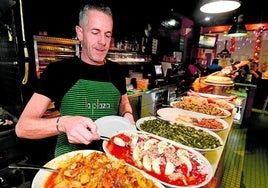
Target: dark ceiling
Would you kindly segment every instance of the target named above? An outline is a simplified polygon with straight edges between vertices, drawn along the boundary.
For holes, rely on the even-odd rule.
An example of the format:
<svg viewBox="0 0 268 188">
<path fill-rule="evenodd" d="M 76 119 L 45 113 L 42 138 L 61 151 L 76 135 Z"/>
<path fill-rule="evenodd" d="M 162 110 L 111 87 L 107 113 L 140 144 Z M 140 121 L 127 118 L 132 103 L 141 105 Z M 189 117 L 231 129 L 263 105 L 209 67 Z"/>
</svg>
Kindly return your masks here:
<svg viewBox="0 0 268 188">
<path fill-rule="evenodd" d="M 110 3 L 114 16 L 114 29 L 118 35 L 124 34 L 126 32 L 139 30 L 141 27 L 144 28 L 145 23 L 158 21 L 162 16 L 167 15 L 172 11 L 178 13 L 187 17 L 194 21 L 194 23 L 200 26 L 231 25 L 234 17 L 244 13 L 244 19 L 245 23 L 253 23 L 268 22 L 268 11 L 264 11 L 265 5 L 263 0 L 242 0 L 242 6 L 238 9 L 229 13 L 215 14 L 205 14 L 200 12 L 199 8 L 201 0 L 194 0 L 180 1 L 176 0 L 152 1 L 145 2 L 145 0 L 126 1 L 106 0 Z M 83 4 L 89 0 L 57 0 L 35 1 L 27 1 L 23 1 L 23 7 L 26 31 L 27 29 L 35 34 L 39 31 L 48 31 L 48 34 L 57 36 L 62 35 L 68 37 L 72 37 L 75 35 L 74 28 L 78 21 L 78 12 L 82 4 Z M 206 16 L 211 16 L 211 22 L 204 22 L 203 19 Z"/>
</svg>

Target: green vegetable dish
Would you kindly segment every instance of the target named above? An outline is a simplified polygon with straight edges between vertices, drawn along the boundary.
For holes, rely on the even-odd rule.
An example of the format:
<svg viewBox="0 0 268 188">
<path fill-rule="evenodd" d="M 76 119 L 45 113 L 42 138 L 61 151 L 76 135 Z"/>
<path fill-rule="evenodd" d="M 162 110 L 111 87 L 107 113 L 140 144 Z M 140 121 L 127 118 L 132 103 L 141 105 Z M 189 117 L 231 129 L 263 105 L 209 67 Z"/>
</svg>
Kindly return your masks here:
<svg viewBox="0 0 268 188">
<path fill-rule="evenodd" d="M 177 142 L 194 149 L 201 150 L 210 150 L 215 149 L 222 146 L 222 143 L 220 137 L 214 135 L 216 135 L 216 134 L 210 131 L 202 130 L 204 129 L 199 129 L 182 124 L 178 123 L 169 123 L 169 122 L 158 119 L 149 119 L 151 120 L 146 120 L 142 122 L 139 126 L 139 128 L 143 131 L 157 135 L 173 141 Z"/>
</svg>

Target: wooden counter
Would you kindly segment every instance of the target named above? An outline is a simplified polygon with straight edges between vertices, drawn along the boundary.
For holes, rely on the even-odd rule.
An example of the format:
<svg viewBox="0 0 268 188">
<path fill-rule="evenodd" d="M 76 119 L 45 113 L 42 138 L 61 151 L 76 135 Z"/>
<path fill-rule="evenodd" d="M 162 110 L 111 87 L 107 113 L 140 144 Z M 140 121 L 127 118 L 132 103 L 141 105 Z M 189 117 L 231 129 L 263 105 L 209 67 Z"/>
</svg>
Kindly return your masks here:
<svg viewBox="0 0 268 188">
<path fill-rule="evenodd" d="M 229 134 L 232 127 L 233 123 L 234 116 L 236 112 L 236 109 L 234 109 L 232 115 L 229 117 L 224 119 L 229 125 L 230 126 L 226 129 L 216 133 L 222 138 L 223 142 L 223 146 L 217 150 L 205 153 L 204 155 L 208 160 L 212 166 L 214 172 L 214 176 L 211 182 L 204 187 L 206 188 L 210 187 L 208 188 L 220 187 L 220 185 L 223 173 L 223 165 L 226 148 L 226 145 Z"/>
</svg>

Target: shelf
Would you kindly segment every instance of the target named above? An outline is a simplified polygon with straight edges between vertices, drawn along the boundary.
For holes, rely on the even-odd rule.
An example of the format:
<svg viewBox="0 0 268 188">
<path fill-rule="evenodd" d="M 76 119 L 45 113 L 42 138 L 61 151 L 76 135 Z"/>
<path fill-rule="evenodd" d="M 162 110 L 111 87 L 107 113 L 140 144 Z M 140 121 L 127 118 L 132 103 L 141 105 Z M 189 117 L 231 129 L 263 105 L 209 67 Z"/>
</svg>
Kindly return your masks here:
<svg viewBox="0 0 268 188">
<path fill-rule="evenodd" d="M 39 78 L 41 73 L 42 73 L 49 63 L 54 63 L 52 62 L 60 61 L 64 59 L 73 57 L 78 56 L 79 58 L 80 54 L 80 46 L 79 48 L 80 41 L 73 39 L 55 37 L 43 36 L 33 35 L 34 41 L 34 52 L 35 56 L 36 72 L 38 78 Z"/>
<path fill-rule="evenodd" d="M 40 42 L 48 43 L 53 44 L 59 44 L 72 45 L 76 45 L 80 43 L 80 41 L 75 39 L 62 38 L 56 37 L 42 36 L 34 35 L 33 37 L 35 41 Z"/>
</svg>

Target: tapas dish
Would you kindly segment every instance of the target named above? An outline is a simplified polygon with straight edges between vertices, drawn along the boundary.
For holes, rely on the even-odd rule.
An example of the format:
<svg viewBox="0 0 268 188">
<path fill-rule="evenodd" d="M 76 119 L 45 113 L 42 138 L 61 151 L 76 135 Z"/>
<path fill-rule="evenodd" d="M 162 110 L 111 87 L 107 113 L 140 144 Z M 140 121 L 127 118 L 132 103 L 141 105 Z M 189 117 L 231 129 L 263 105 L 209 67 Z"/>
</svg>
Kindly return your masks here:
<svg viewBox="0 0 268 188">
<path fill-rule="evenodd" d="M 182 100 L 176 101 L 174 101 L 170 103 L 170 107 L 171 106 L 175 108 L 178 108 L 186 110 L 203 114 L 211 115 L 218 118 L 225 118 L 230 116 L 231 114 L 231 112 L 225 109 L 219 107 L 219 104 L 208 102 L 208 100 L 204 98 L 192 97 L 184 97 L 180 99 Z"/>
<path fill-rule="evenodd" d="M 192 149 L 180 144 L 158 136 L 139 131 L 125 131 L 112 136 L 108 142 L 103 142 L 103 148 L 106 153 L 119 159 L 123 159 L 129 164 L 143 171 L 156 180 L 168 187 L 185 187 L 189 188 L 198 187 L 203 187 L 210 181 L 213 176 L 213 171 L 211 166 L 207 159 L 200 153 Z M 126 146 L 122 146 L 121 142 L 124 142 Z M 117 144 L 118 140 L 121 140 L 119 144 Z"/>
<path fill-rule="evenodd" d="M 207 115 L 193 112 L 189 112 L 189 111 L 177 108 L 162 108 L 157 111 L 158 115 L 165 120 L 169 120 L 168 121 L 180 123 L 191 126 L 195 126 L 216 132 L 224 130 L 228 128 L 229 127 L 228 123 L 224 120 L 219 118 L 215 118 L 214 116 Z"/>
<path fill-rule="evenodd" d="M 104 152 L 100 152 L 95 150 L 80 150 L 64 154 L 48 162 L 45 166 L 58 170 L 58 172 L 51 172 L 43 170 L 39 170 L 33 180 L 32 188 L 41 188 L 64 187 L 109 187 L 131 187 L 129 188 L 143 187 L 164 188 L 164 186 L 157 181 L 153 179 L 145 173 L 129 165 L 123 160 L 119 160 L 114 157 L 106 155 Z"/>
<path fill-rule="evenodd" d="M 218 149 L 223 146 L 223 141 L 215 132 L 194 126 L 184 125 L 186 124 L 175 122 L 170 122 L 154 117 L 150 116 L 146 117 L 137 120 L 136 125 L 139 130 L 151 134 L 153 134 L 183 145 L 203 153 L 213 151 Z"/>
</svg>

